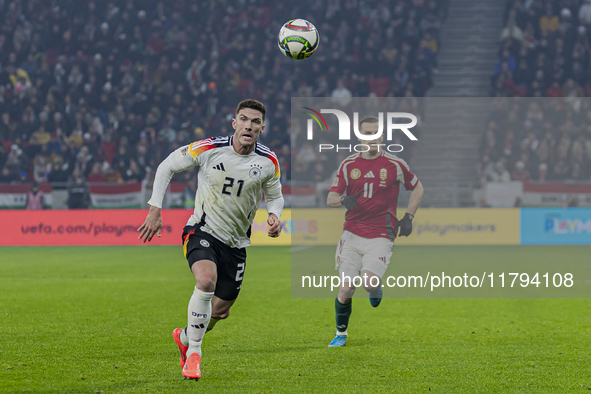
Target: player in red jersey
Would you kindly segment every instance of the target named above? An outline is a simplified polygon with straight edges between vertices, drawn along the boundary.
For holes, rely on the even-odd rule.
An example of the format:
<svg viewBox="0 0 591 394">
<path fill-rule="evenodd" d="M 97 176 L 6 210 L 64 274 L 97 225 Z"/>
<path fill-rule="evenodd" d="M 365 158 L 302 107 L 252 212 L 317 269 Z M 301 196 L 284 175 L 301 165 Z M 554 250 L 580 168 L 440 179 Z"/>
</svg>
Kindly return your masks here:
<svg viewBox="0 0 591 394">
<path fill-rule="evenodd" d="M 351 155 L 342 162 L 328 194 L 327 203 L 330 207 L 337 208 L 343 206 L 347 208 L 344 231 L 336 251 L 336 267 L 341 278 L 348 277 L 351 281 L 342 281 L 335 303 L 336 325 L 338 331 L 328 347 L 341 347 L 346 344 L 348 324 L 352 308 L 352 297 L 356 288 L 351 282 L 355 276 L 361 277 L 362 285 L 369 294 L 371 306 L 376 307 L 380 304 L 382 296 L 381 280 L 387 269 L 396 236 L 409 236 L 412 231 L 412 220 L 423 197 L 423 185 L 411 171 L 405 161 L 382 149 L 383 135 L 372 141 L 359 141 L 369 147 L 368 151 Z M 399 190 L 402 183 L 407 190 L 412 191 L 405 216 L 401 220 L 397 219 L 396 212 Z M 366 117 L 359 122 L 360 133 L 366 135 L 375 135 L 379 126 L 377 117 Z"/>
</svg>

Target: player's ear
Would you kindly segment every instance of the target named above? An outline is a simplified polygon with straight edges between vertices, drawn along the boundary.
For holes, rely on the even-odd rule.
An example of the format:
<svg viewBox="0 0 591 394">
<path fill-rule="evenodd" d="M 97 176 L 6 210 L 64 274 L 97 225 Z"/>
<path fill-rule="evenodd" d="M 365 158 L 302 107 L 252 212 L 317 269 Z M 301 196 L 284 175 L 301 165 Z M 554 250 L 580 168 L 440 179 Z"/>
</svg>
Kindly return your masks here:
<svg viewBox="0 0 591 394">
<path fill-rule="evenodd" d="M 235 131 L 236 128 L 236 118 L 232 118 L 232 126 Z"/>
<path fill-rule="evenodd" d="M 265 124 L 263 124 L 261 128 L 261 133 L 260 131 L 261 135 L 263 133 L 265 128 Z"/>
</svg>

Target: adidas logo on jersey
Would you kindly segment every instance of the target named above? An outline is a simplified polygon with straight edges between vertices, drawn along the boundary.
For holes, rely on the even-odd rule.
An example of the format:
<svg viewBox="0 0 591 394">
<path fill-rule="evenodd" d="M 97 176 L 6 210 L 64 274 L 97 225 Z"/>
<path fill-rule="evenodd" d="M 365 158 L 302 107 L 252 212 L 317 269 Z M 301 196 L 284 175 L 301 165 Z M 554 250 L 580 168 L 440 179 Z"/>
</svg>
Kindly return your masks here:
<svg viewBox="0 0 591 394">
<path fill-rule="evenodd" d="M 213 167 L 213 169 L 222 170 L 220 171 L 225 171 L 225 169 L 223 163 L 221 163 Z"/>
<path fill-rule="evenodd" d="M 375 177 L 372 171 L 368 172 L 364 177 L 365 178 L 375 178 Z"/>
</svg>

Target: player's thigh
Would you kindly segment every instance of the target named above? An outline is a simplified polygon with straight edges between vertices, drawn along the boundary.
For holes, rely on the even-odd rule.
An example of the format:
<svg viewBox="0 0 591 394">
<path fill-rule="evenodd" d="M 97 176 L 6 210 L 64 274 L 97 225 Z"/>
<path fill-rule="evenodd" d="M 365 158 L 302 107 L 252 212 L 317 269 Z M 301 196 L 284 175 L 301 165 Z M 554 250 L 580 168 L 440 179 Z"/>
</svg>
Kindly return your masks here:
<svg viewBox="0 0 591 394">
<path fill-rule="evenodd" d="M 338 243 L 335 255 L 335 267 L 339 272 L 342 284 L 344 282 L 352 282 L 354 277 L 359 275 L 362 268 L 362 260 L 363 256 L 354 244 L 354 240 L 345 232 Z"/>
<path fill-rule="evenodd" d="M 243 281 L 246 264 L 246 252 L 245 248 L 231 248 L 223 244 L 218 247 L 219 259 L 217 266 L 217 274 L 218 274 L 215 292 L 215 296 L 224 301 L 233 301 L 238 297 Z"/>
<path fill-rule="evenodd" d="M 367 240 L 364 250 L 362 261 L 362 271 L 368 271 L 382 278 L 386 272 L 392 255 L 393 242 L 392 242 L 385 238 L 376 238 L 378 239 Z"/>
<path fill-rule="evenodd" d="M 195 261 L 191 264 L 191 270 L 197 283 L 211 282 L 212 285 L 215 286 L 217 279 L 217 267 L 215 263 L 211 259 L 206 257 L 206 258 Z M 194 259 L 198 259 L 200 257 L 193 257 Z"/>
<path fill-rule="evenodd" d="M 202 232 L 194 226 L 186 226 L 183 232 L 183 250 L 191 270 L 195 278 L 197 285 L 205 285 L 206 287 L 215 286 L 217 279 L 217 264 L 219 260 L 219 256 L 215 246 L 216 240 L 210 235 Z"/>
</svg>

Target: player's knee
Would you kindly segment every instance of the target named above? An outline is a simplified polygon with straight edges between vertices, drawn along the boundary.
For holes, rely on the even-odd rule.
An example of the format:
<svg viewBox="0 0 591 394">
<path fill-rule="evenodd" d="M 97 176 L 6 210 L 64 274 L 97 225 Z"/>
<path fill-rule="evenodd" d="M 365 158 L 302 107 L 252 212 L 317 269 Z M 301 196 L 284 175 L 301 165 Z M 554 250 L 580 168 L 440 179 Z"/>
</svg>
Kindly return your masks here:
<svg viewBox="0 0 591 394">
<path fill-rule="evenodd" d="M 204 292 L 214 292 L 215 290 L 215 277 L 212 275 L 203 274 L 196 278 L 196 287 L 200 290 Z"/>
<path fill-rule="evenodd" d="M 365 286 L 364 287 L 364 288 L 368 293 L 373 291 L 377 289 L 377 287 Z"/>
<path fill-rule="evenodd" d="M 369 283 L 366 285 L 364 285 L 364 289 L 368 292 L 371 292 L 375 290 L 379 287 L 379 277 L 375 284 L 371 284 Z"/>
<path fill-rule="evenodd" d="M 344 287 L 340 289 L 338 296 L 339 299 L 351 299 L 354 293 L 354 288 Z"/>
</svg>

